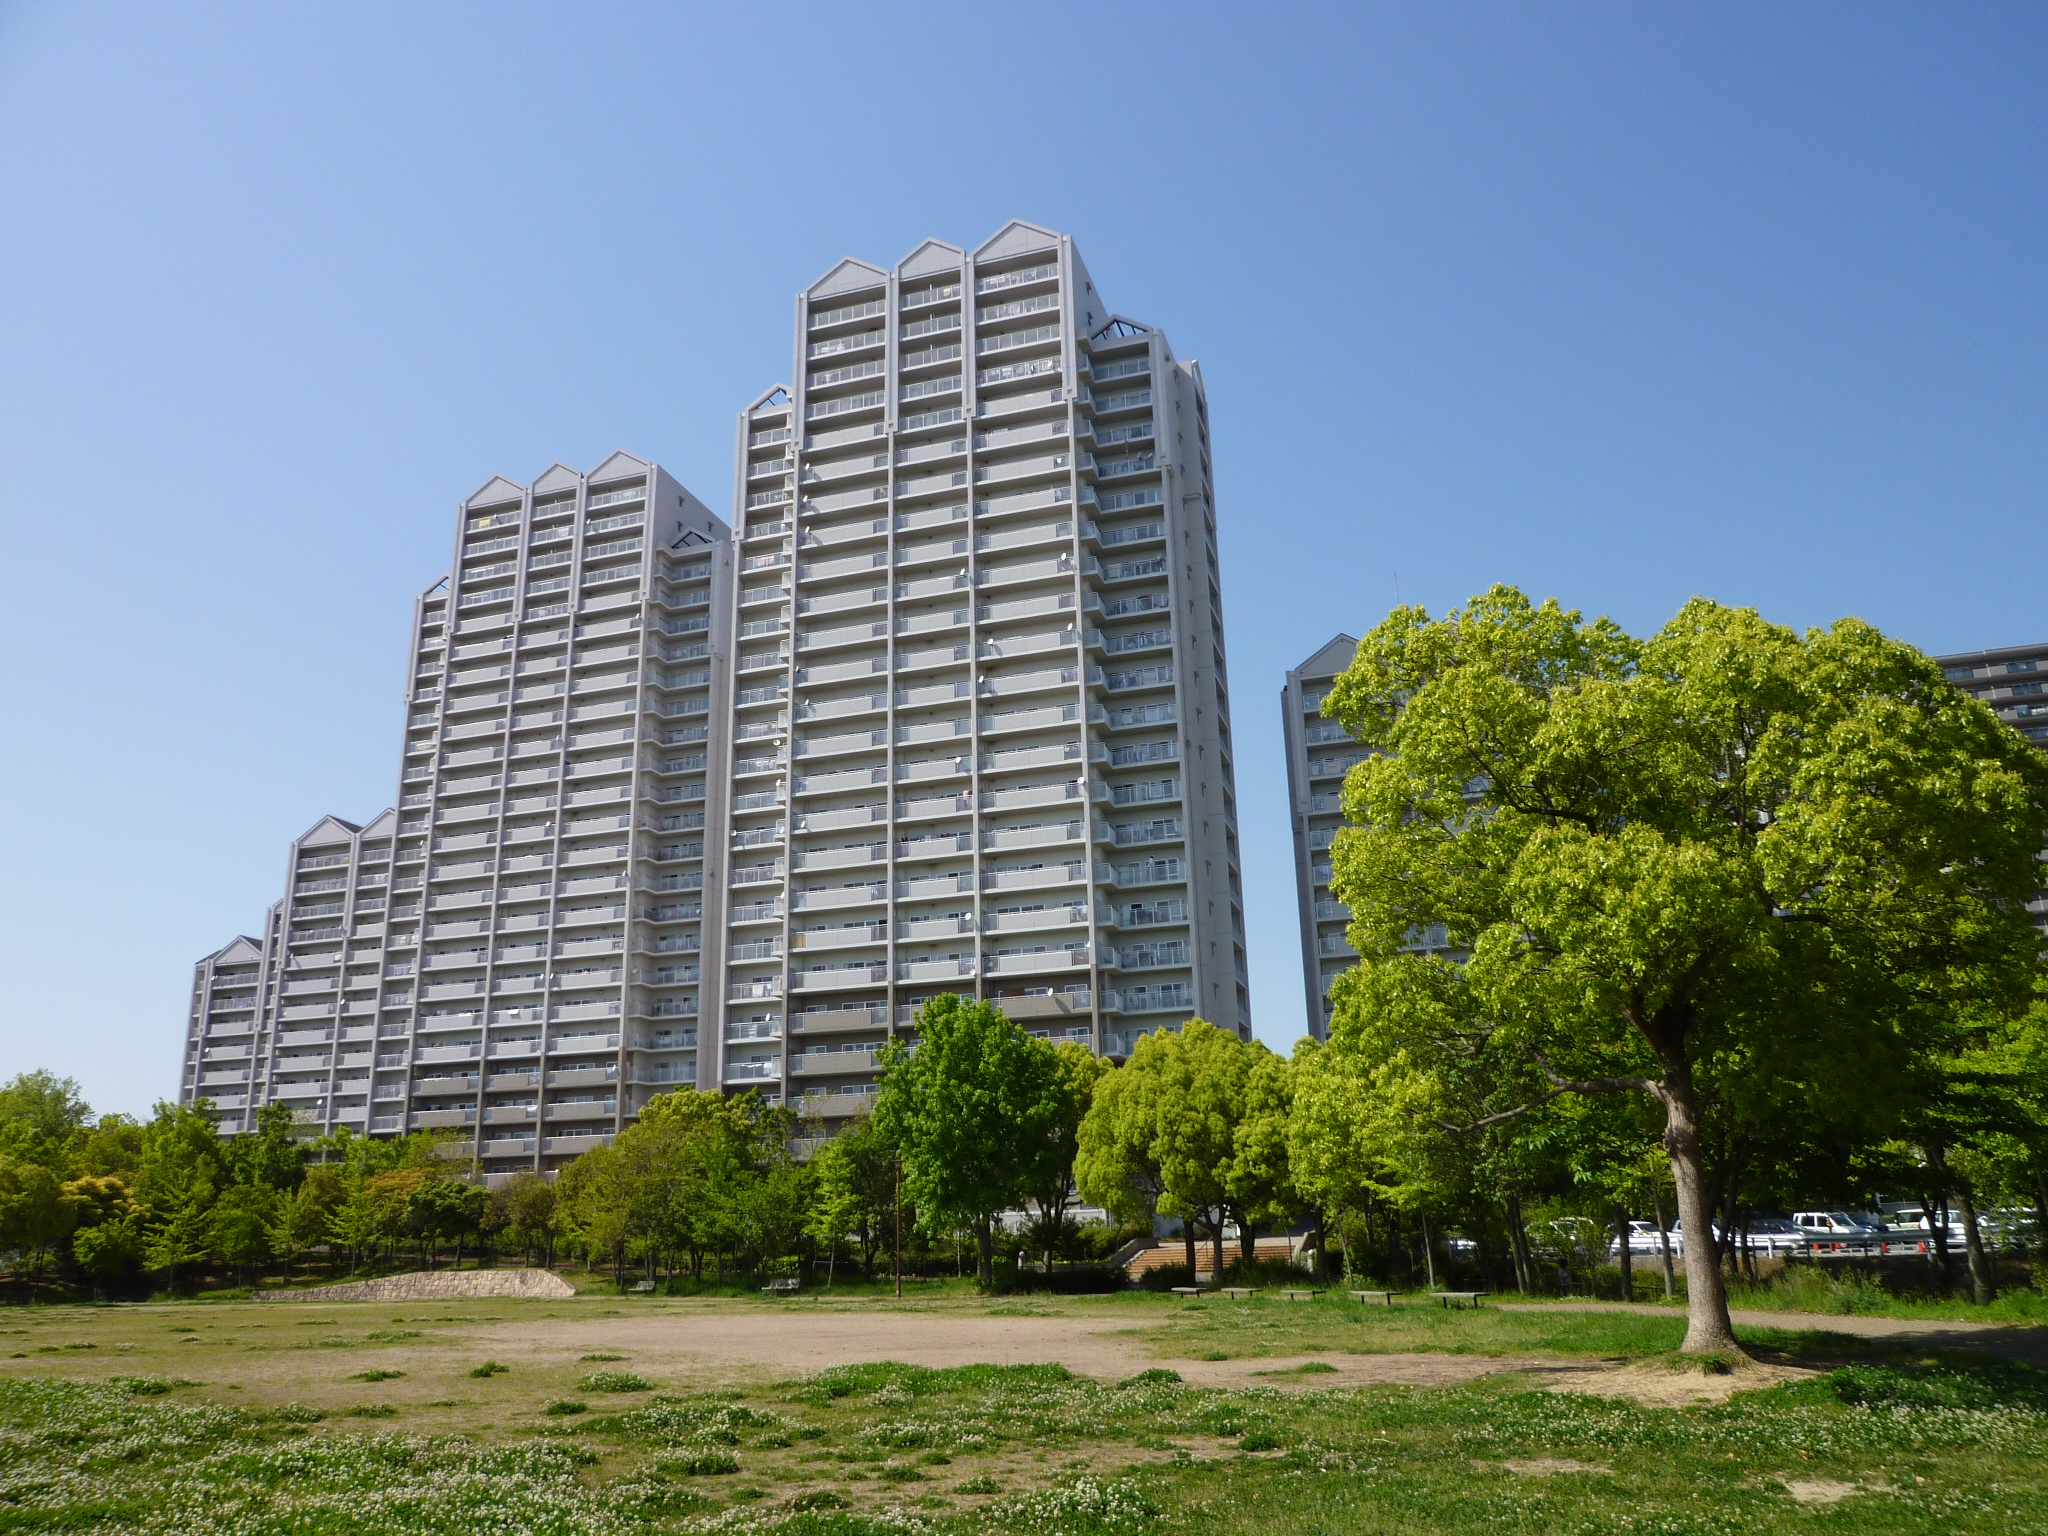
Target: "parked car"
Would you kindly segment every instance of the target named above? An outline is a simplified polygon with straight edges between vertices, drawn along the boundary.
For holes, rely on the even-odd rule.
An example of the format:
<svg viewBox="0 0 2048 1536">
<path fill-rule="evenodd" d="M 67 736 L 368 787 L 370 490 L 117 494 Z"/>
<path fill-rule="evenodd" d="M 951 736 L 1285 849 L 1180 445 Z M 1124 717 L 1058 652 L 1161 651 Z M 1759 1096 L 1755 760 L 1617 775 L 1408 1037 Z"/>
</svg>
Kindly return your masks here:
<svg viewBox="0 0 2048 1536">
<path fill-rule="evenodd" d="M 1751 1216 L 1745 1232 L 1738 1232 L 1734 1240 L 1739 1248 L 1746 1243 L 1750 1252 L 1769 1256 L 1794 1252 L 1810 1239 L 1792 1220 L 1773 1216 Z"/>
<path fill-rule="evenodd" d="M 1912 1234 L 1933 1233 L 1935 1222 L 1929 1212 L 1921 1205 L 1900 1203 L 1886 1206 L 1882 1212 L 1883 1230 L 1889 1234 Z M 1964 1225 L 1959 1213 L 1951 1208 L 1947 1216 L 1946 1226 L 1951 1242 L 1960 1245 L 1964 1239 Z"/>
<path fill-rule="evenodd" d="M 1629 1225 L 1629 1250 L 1632 1257 L 1661 1257 L 1662 1241 L 1654 1221 L 1630 1220 Z M 1682 1256 L 1682 1236 L 1673 1230 L 1670 1240 L 1674 1258 Z M 1608 1251 L 1610 1258 L 1618 1258 L 1620 1254 L 1620 1240 L 1618 1236 L 1609 1240 Z"/>
<path fill-rule="evenodd" d="M 1791 1220 L 1799 1238 L 1806 1243 L 1826 1244 L 1832 1246 L 1868 1244 L 1882 1239 L 1885 1231 L 1881 1226 L 1842 1210 L 1795 1211 Z"/>
</svg>

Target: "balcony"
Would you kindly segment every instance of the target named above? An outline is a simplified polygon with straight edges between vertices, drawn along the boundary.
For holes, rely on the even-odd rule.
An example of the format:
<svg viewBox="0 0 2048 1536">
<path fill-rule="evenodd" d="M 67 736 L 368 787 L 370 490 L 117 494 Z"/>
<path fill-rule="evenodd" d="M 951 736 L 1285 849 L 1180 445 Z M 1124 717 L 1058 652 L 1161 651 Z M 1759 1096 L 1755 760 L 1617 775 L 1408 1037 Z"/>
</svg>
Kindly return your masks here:
<svg viewBox="0 0 2048 1536">
<path fill-rule="evenodd" d="M 903 982 L 945 982 L 973 976 L 975 972 L 975 960 L 970 957 L 962 957 L 900 963 L 897 968 L 897 980 Z"/>
<path fill-rule="evenodd" d="M 793 970 L 789 978 L 791 987 L 796 991 L 814 992 L 825 989 L 854 986 L 869 986 L 884 983 L 887 979 L 887 965 L 872 963 L 857 963 L 837 965 L 816 965 L 803 970 Z"/>
<path fill-rule="evenodd" d="M 868 1073 L 878 1070 L 875 1050 L 871 1048 L 843 1049 L 813 1048 L 800 1055 L 792 1054 L 789 1059 L 790 1074 L 812 1077 L 828 1074 Z"/>
<path fill-rule="evenodd" d="M 551 1123 L 569 1121 L 585 1121 L 616 1118 L 618 1105 L 616 1097 L 578 1101 L 558 1101 L 547 1105 L 545 1118 Z"/>
<path fill-rule="evenodd" d="M 887 1008 L 879 1004 L 872 1006 L 834 1007 L 790 1013 L 788 1027 L 792 1033 L 812 1034 L 881 1027 L 887 1022 Z"/>
</svg>

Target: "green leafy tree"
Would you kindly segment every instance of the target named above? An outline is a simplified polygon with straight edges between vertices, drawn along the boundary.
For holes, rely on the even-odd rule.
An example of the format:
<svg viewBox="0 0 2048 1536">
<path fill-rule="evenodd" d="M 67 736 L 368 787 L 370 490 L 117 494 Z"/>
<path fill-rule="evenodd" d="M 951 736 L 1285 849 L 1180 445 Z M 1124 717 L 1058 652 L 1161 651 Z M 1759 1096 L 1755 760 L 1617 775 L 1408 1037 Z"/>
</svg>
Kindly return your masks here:
<svg viewBox="0 0 2048 1536">
<path fill-rule="evenodd" d="M 307 1143 L 298 1134 L 295 1114 L 289 1106 L 279 1101 L 260 1106 L 249 1131 L 226 1142 L 224 1149 L 237 1182 L 263 1185 L 281 1191 L 295 1190 L 303 1176 L 310 1152 Z"/>
<path fill-rule="evenodd" d="M 2036 944 L 2024 914 L 2048 817 L 2048 763 L 1987 709 L 1950 687 L 1927 658 L 1854 619 L 1802 635 L 1697 599 L 1648 642 L 1499 586 L 1441 621 L 1400 608 L 1366 638 L 1323 706 L 1376 752 L 1348 775 L 1332 888 L 1354 913 L 1351 938 L 1362 959 L 1336 986 L 1331 1054 L 1418 1115 L 1470 1098 L 1440 1086 L 1457 1077 L 1502 1085 L 1483 1121 L 1504 1122 L 1560 1095 L 1642 1093 L 1658 1104 L 1686 1240 L 1689 1352 L 1735 1352 L 1710 1224 L 1725 1171 L 1709 1165 L 1732 1120 L 1756 1120 L 1789 1093 L 1852 1080 L 1868 1137 L 1902 1114 L 1943 1014 L 1965 996 L 2008 998 L 2025 988 Z M 1403 952 L 1413 934 L 1438 925 L 1456 959 Z"/>
<path fill-rule="evenodd" d="M 158 1189 L 158 1197 L 148 1208 L 142 1246 L 145 1267 L 163 1273 L 167 1287 L 176 1290 L 179 1269 L 205 1260 L 211 1241 L 211 1213 L 214 1196 L 211 1184 L 197 1183 L 181 1194 Z"/>
<path fill-rule="evenodd" d="M 409 1228 L 428 1239 L 430 1265 L 442 1242 L 454 1244 L 454 1263 L 459 1267 L 465 1241 L 480 1232 L 489 1204 L 488 1191 L 483 1187 L 457 1178 L 426 1178 L 408 1196 L 406 1207 Z"/>
<path fill-rule="evenodd" d="M 273 1256 L 272 1228 L 281 1200 L 278 1192 L 267 1184 L 242 1184 L 229 1187 L 217 1198 L 208 1216 L 207 1250 L 211 1255 L 248 1278 L 253 1271 L 268 1263 Z"/>
<path fill-rule="evenodd" d="M 557 1230 L 557 1189 L 555 1183 L 529 1171 L 517 1175 L 490 1195 L 499 1212 L 499 1223 L 509 1243 L 518 1248 L 529 1263 L 545 1267 L 552 1264 Z"/>
<path fill-rule="evenodd" d="M 161 1101 L 142 1130 L 140 1154 L 137 1161 L 135 1191 L 137 1198 L 155 1217 L 197 1202 L 202 1217 L 218 1193 L 232 1182 L 228 1169 L 228 1157 L 213 1119 L 203 1105 L 181 1106 Z"/>
<path fill-rule="evenodd" d="M 89 1130 L 72 1132 L 67 1142 L 67 1164 L 73 1177 L 100 1176 L 118 1176 L 131 1185 L 142 1156 L 145 1132 L 143 1124 L 123 1114 L 109 1113 L 99 1116 Z"/>
<path fill-rule="evenodd" d="M 894 1153 L 868 1117 L 857 1120 L 819 1150 L 810 1163 L 815 1182 L 811 1215 L 806 1230 L 818 1241 L 827 1245 L 829 1278 L 838 1244 L 851 1236 L 860 1244 L 863 1272 L 872 1279 L 875 1253 L 879 1250 L 891 1216 L 894 1192 Z"/>
<path fill-rule="evenodd" d="M 1053 1047 L 1057 1073 L 1047 1098 L 1051 1109 L 1046 1139 L 1036 1155 L 1029 1178 L 1030 1193 L 1038 1211 L 1037 1234 L 1049 1274 L 1055 1253 L 1073 1228 L 1069 1213 L 1079 1196 L 1074 1172 L 1079 1146 L 1079 1129 L 1091 1107 L 1096 1084 L 1113 1068 L 1109 1062 L 1078 1041 L 1062 1041 Z"/>
<path fill-rule="evenodd" d="M 110 1176 L 85 1176 L 65 1181 L 61 1186 L 61 1196 L 73 1208 L 75 1229 L 84 1230 L 105 1222 L 124 1219 L 138 1214 L 138 1208 L 124 1180 Z"/>
<path fill-rule="evenodd" d="M 1238 1223 L 1243 1261 L 1249 1264 L 1256 1259 L 1256 1231 L 1260 1225 L 1293 1221 L 1303 1206 L 1292 1175 L 1288 1128 L 1292 1115 L 1295 1081 L 1294 1063 L 1259 1046 L 1238 1044 L 1252 1058 L 1243 1079 L 1237 1120 L 1232 1132 L 1232 1152 L 1223 1184 Z"/>
<path fill-rule="evenodd" d="M 61 1175 L 66 1171 L 65 1152 L 73 1137 L 91 1125 L 92 1113 L 75 1080 L 41 1070 L 18 1075 L 0 1088 L 0 1155 L 37 1164 Z"/>
<path fill-rule="evenodd" d="M 1162 1078 L 1158 1072 L 1132 1072 L 1128 1063 L 1103 1075 L 1094 1086 L 1089 1110 L 1078 1129 L 1075 1174 L 1079 1194 L 1126 1222 L 1150 1221 L 1166 1211 L 1169 1197 L 1158 1155 Z M 1186 1260 L 1191 1276 L 1195 1266 L 1195 1237 L 1192 1224 L 1183 1224 Z"/>
<path fill-rule="evenodd" d="M 996 1216 L 1029 1196 L 1060 1116 L 1062 1078 L 1052 1047 L 1031 1037 L 990 1004 L 943 993 L 920 1008 L 916 1050 L 893 1040 L 878 1056 L 885 1072 L 873 1114 L 877 1131 L 900 1151 L 906 1192 L 929 1234 L 971 1229 L 978 1245 L 978 1277 L 985 1288 L 993 1285 L 993 1227 Z"/>
<path fill-rule="evenodd" d="M 56 1174 L 39 1162 L 0 1156 L 0 1250 L 12 1250 L 22 1255 L 33 1286 L 54 1250 L 70 1235 L 77 1216 L 75 1205 L 66 1200 Z"/>
<path fill-rule="evenodd" d="M 1223 1229 L 1231 1209 L 1237 1131 L 1246 1117 L 1250 1076 L 1264 1048 L 1248 1046 L 1231 1033 L 1194 1018 L 1177 1033 L 1162 1030 L 1140 1037 L 1128 1062 L 1096 1083 L 1093 1104 L 1077 1139 L 1077 1168 L 1084 1196 L 1124 1216 L 1144 1210 L 1181 1218 L 1190 1274 L 1196 1264 L 1196 1227 L 1208 1229 L 1217 1273 L 1223 1269 Z"/>
<path fill-rule="evenodd" d="M 272 1227 L 272 1247 L 277 1257 L 287 1266 L 328 1239 L 330 1225 L 335 1214 L 348 1199 L 348 1189 L 337 1169 L 321 1163 L 307 1167 L 297 1188 L 280 1201 Z"/>
<path fill-rule="evenodd" d="M 843 1153 L 834 1153 L 834 1143 L 829 1143 L 811 1158 L 809 1165 L 813 1181 L 812 1198 L 804 1223 L 804 1232 L 825 1249 L 827 1260 L 827 1286 L 831 1286 L 836 1280 L 836 1259 L 840 1248 L 856 1228 L 860 1205 L 854 1182 L 852 1166 Z"/>
<path fill-rule="evenodd" d="M 96 1286 L 117 1282 L 133 1274 L 143 1260 L 143 1242 L 139 1211 L 132 1211 L 126 1215 L 77 1230 L 72 1237 L 74 1259 L 82 1271 L 93 1278 Z"/>
</svg>

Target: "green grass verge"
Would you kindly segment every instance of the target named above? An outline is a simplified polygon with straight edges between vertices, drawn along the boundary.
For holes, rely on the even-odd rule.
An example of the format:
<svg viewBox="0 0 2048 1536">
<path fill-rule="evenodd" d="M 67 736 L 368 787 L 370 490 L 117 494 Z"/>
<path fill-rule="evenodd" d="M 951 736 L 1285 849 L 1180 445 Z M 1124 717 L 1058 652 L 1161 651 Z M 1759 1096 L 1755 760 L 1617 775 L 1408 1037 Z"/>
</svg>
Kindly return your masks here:
<svg viewBox="0 0 2048 1536">
<path fill-rule="evenodd" d="M 760 1389 L 659 1397 L 626 1413 L 545 1419 L 495 1445 L 459 1437 L 354 1432 L 347 1423 L 200 1403 L 164 1381 L 0 1380 L 0 1531 L 134 1532 L 141 1536 L 385 1536 L 521 1530 L 539 1536 L 628 1536 L 635 1532 L 771 1533 L 811 1536 L 1242 1536 L 1439 1532 L 1744 1533 L 1796 1525 L 1946 1536 L 2040 1531 L 2048 1504 L 2048 1374 L 2013 1365 L 1857 1366 L 1713 1407 L 1680 1410 L 1525 1390 L 1512 1377 L 1460 1388 L 1317 1391 L 1198 1389 L 1155 1369 L 1116 1385 L 1076 1378 L 1057 1366 L 923 1368 L 883 1363 L 838 1369 Z"/>
</svg>

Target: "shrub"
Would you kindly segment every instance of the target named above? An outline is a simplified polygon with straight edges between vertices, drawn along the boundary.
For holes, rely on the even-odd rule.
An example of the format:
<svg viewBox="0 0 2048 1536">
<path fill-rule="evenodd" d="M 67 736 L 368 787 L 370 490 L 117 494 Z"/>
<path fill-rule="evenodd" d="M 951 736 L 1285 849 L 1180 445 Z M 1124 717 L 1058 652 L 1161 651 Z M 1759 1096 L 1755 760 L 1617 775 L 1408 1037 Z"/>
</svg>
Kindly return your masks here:
<svg viewBox="0 0 2048 1536">
<path fill-rule="evenodd" d="M 544 1414 L 552 1416 L 570 1416 L 587 1412 L 587 1405 L 582 1401 L 566 1399 L 556 1399 L 545 1404 L 542 1410 Z"/>
<path fill-rule="evenodd" d="M 615 1371 L 598 1371 L 585 1376 L 579 1383 L 580 1390 L 594 1393 L 622 1393 L 647 1391 L 652 1389 L 652 1384 L 635 1374 Z"/>
<path fill-rule="evenodd" d="M 1183 1379 L 1179 1372 L 1168 1368 L 1152 1368 L 1141 1372 L 1125 1380 L 1119 1384 L 1121 1388 L 1131 1389 L 1180 1384 Z"/>
<path fill-rule="evenodd" d="M 484 1379 L 509 1372 L 509 1367 L 494 1361 L 487 1361 L 470 1370 L 468 1374 L 471 1378 Z"/>
<path fill-rule="evenodd" d="M 405 1371 L 392 1369 L 370 1369 L 357 1374 L 348 1379 L 372 1383 L 401 1378 L 405 1375 Z"/>
</svg>

